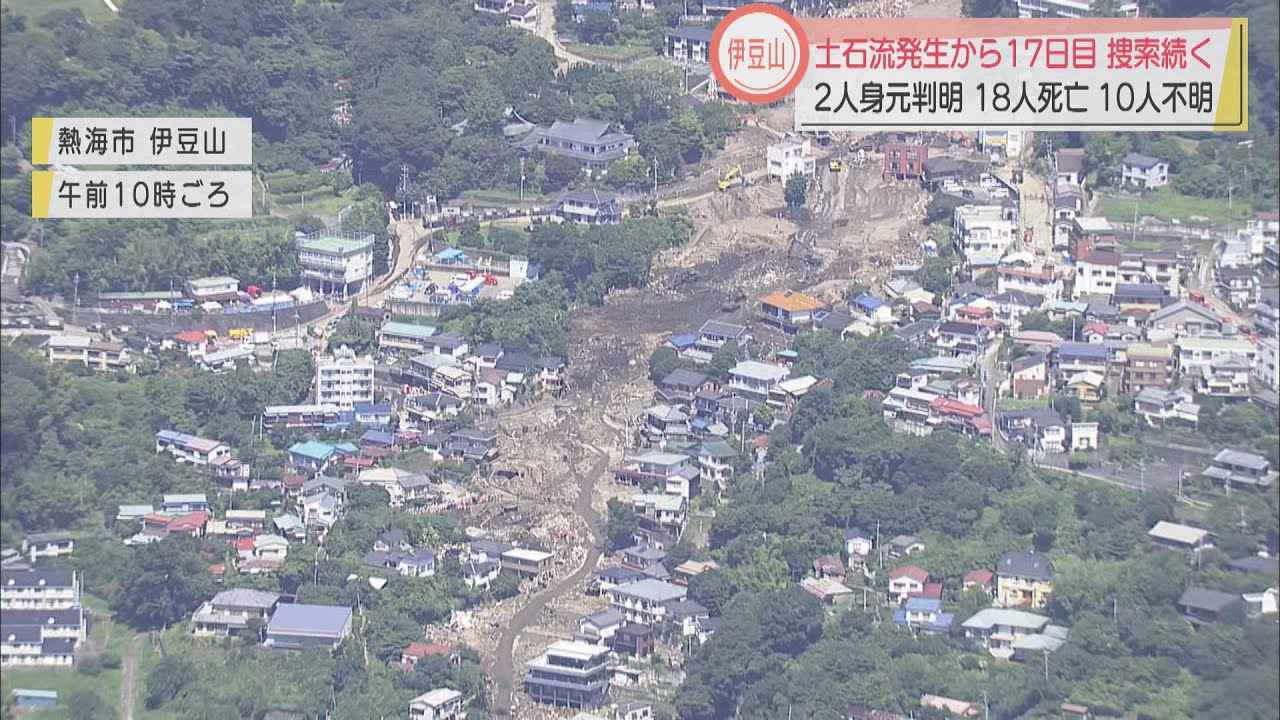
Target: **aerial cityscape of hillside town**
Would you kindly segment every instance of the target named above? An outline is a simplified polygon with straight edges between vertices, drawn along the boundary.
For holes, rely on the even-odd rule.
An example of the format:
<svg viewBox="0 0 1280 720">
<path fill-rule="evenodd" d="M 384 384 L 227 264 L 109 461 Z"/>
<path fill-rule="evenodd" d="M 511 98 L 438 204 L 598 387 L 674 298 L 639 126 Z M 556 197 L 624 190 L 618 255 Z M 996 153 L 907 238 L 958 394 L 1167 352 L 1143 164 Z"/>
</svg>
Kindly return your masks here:
<svg viewBox="0 0 1280 720">
<path fill-rule="evenodd" d="M 1278 6 L 1264 0 L 766 0 L 801 17 L 868 18 L 1223 16 L 1249 18 L 1249 131 L 1096 133 L 1035 130 L 796 132 L 794 100 L 747 106 L 722 90 L 708 67 L 715 24 L 744 0 L 3 0 L 0 328 L 0 659 L 2 717 L 137 720 L 606 720 L 1043 718 L 1276 718 L 1280 702 L 1280 144 Z M 252 220 L 33 218 L 33 117 L 253 116 Z"/>
</svg>

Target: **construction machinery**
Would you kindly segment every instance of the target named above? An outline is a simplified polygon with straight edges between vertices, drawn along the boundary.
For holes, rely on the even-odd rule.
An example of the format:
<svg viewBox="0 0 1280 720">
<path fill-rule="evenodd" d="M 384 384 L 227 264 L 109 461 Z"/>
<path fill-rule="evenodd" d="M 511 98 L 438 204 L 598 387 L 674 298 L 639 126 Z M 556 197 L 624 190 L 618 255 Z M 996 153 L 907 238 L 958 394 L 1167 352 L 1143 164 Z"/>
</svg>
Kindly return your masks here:
<svg viewBox="0 0 1280 720">
<path fill-rule="evenodd" d="M 829 171 L 837 173 L 843 171 L 843 165 L 841 161 L 837 159 L 832 159 L 829 163 Z"/>
<path fill-rule="evenodd" d="M 724 174 L 718 183 L 718 190 L 724 191 L 730 188 L 742 175 L 742 169 L 741 165 L 735 165 Z"/>
</svg>

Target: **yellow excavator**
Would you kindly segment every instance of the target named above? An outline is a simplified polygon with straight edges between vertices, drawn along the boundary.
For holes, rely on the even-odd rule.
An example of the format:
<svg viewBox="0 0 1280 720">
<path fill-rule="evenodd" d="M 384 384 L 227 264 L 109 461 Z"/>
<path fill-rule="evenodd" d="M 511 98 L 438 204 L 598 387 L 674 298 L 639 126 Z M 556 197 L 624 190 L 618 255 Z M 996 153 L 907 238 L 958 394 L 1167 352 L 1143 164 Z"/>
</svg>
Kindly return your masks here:
<svg viewBox="0 0 1280 720">
<path fill-rule="evenodd" d="M 829 163 L 829 169 L 831 172 L 840 173 L 843 169 L 843 165 L 841 160 L 837 159 L 832 159 Z"/>
<path fill-rule="evenodd" d="M 735 181 L 740 178 L 742 171 L 741 165 L 735 165 L 722 176 L 718 183 L 718 190 L 724 191 L 731 187 Z"/>
</svg>

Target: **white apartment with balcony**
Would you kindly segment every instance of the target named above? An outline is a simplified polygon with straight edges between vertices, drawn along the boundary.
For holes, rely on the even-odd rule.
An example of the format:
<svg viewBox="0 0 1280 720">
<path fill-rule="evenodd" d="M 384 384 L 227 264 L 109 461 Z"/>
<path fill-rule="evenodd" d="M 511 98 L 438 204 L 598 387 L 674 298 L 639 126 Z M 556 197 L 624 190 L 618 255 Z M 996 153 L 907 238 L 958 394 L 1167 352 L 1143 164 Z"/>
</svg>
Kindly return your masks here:
<svg viewBox="0 0 1280 720">
<path fill-rule="evenodd" d="M 767 160 L 767 171 L 769 179 L 776 179 L 784 181 L 795 175 L 813 177 L 816 172 L 816 158 L 809 140 L 788 133 L 781 141 L 769 145 L 766 152 Z"/>
<path fill-rule="evenodd" d="M 611 606 L 623 613 L 627 621 L 653 626 L 660 624 L 667 614 L 667 603 L 685 599 L 688 590 L 684 587 L 652 578 L 646 578 L 611 588 L 608 592 Z"/>
<path fill-rule="evenodd" d="M 953 216 L 953 236 L 957 245 L 962 249 L 967 260 L 972 263 L 977 258 L 997 260 L 1013 247 L 1018 235 L 1017 224 L 1006 208 L 996 205 L 965 205 L 955 209 Z"/>
<path fill-rule="evenodd" d="M 359 357 L 349 348 L 342 346 L 333 355 L 319 358 L 316 363 L 316 376 L 315 380 L 316 404 L 331 404 L 345 410 L 351 410 L 356 404 L 373 402 L 374 375 L 374 361 L 370 356 Z"/>
<path fill-rule="evenodd" d="M 309 235 L 299 235 L 296 241 L 302 278 L 310 286 L 326 294 L 336 294 L 346 298 L 352 291 L 359 290 L 373 274 L 373 256 L 374 236 L 370 234 L 359 236 L 342 234 L 327 230 Z"/>
</svg>

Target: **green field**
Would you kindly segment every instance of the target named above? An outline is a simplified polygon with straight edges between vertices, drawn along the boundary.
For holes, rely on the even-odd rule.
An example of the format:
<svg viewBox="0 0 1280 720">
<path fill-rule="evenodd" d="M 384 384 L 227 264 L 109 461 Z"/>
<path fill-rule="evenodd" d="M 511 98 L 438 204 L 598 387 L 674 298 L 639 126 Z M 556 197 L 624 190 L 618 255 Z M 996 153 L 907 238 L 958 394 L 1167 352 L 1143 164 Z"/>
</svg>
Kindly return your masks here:
<svg viewBox="0 0 1280 720">
<path fill-rule="evenodd" d="M 1205 222 L 1191 218 L 1207 218 L 1210 224 L 1222 224 L 1246 221 L 1253 215 L 1252 205 L 1247 201 L 1234 202 L 1229 210 L 1226 199 L 1203 198 L 1185 195 L 1166 187 L 1141 196 L 1123 196 L 1099 193 L 1099 210 L 1108 220 L 1116 222 L 1133 222 L 1135 203 L 1139 217 L 1152 216 L 1167 221 L 1176 220 L 1184 224 L 1202 224 Z"/>
<path fill-rule="evenodd" d="M 102 0 L 5 0 L 2 6 L 28 19 L 35 19 L 49 12 L 60 10 L 79 8 L 90 22 L 97 22 L 110 20 L 114 15 Z M 118 8 L 123 6 L 124 0 L 112 0 Z"/>
<path fill-rule="evenodd" d="M 563 45 L 573 53 L 588 59 L 605 63 L 625 63 L 645 57 L 653 56 L 654 52 L 649 46 L 619 44 L 615 46 L 569 42 Z"/>
<path fill-rule="evenodd" d="M 464 191 L 461 195 L 461 200 L 478 206 L 505 207 L 520 205 L 520 195 L 518 191 L 498 190 L 472 190 Z M 524 203 L 545 204 L 550 198 L 544 194 L 527 191 L 524 194 Z"/>
</svg>

